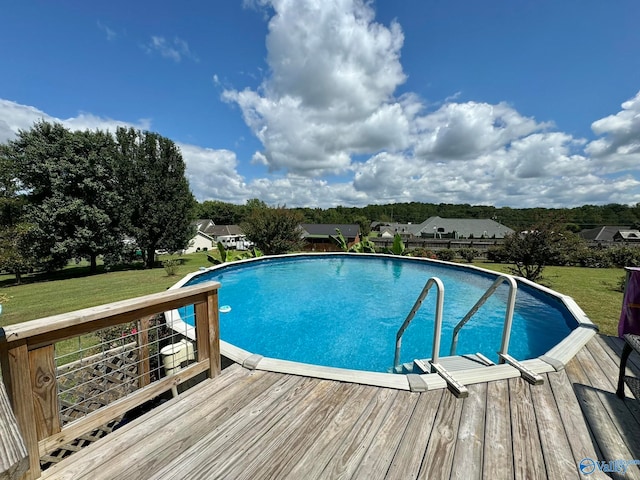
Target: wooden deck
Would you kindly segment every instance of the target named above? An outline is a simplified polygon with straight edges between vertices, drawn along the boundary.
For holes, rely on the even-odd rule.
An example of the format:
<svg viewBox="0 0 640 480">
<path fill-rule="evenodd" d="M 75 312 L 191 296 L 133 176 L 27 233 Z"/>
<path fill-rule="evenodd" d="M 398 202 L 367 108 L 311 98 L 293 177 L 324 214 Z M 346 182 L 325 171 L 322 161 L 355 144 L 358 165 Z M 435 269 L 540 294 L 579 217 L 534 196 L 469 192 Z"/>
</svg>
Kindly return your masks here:
<svg viewBox="0 0 640 480">
<path fill-rule="evenodd" d="M 621 340 L 596 335 L 562 371 L 543 374 L 545 384 L 533 386 L 518 378 L 471 385 L 469 398 L 457 399 L 445 389 L 418 393 L 246 369 L 235 365 L 224 370 L 221 376 L 202 383 L 44 472 L 44 478 L 93 479 L 180 479 L 217 478 L 234 479 L 289 478 L 293 479 L 336 478 L 387 479 L 493 478 L 581 478 L 578 465 L 584 458 L 607 461 L 640 459 L 640 402 L 632 397 L 620 401 L 615 395 Z M 628 363 L 628 375 L 640 376 L 640 359 L 634 353 Z M 634 464 L 625 472 L 612 475 L 619 478 L 640 478 L 640 468 Z M 597 471 L 588 478 L 607 478 Z"/>
</svg>

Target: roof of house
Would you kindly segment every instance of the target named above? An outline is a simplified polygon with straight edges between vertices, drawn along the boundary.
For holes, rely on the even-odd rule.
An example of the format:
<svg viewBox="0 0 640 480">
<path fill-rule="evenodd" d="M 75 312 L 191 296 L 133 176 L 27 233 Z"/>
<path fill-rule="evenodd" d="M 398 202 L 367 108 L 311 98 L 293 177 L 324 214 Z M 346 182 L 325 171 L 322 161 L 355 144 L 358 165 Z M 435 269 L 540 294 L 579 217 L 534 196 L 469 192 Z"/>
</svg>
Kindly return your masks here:
<svg viewBox="0 0 640 480">
<path fill-rule="evenodd" d="M 450 234 L 455 232 L 462 237 L 468 237 L 472 235 L 476 237 L 502 238 L 514 232 L 513 230 L 491 219 L 471 219 L 443 218 L 438 216 L 434 216 L 419 224 L 391 224 L 390 226 L 396 233 L 408 233 L 416 236 L 427 235 L 433 235 L 435 231 L 442 234 Z"/>
<path fill-rule="evenodd" d="M 216 225 L 211 227 L 208 233 L 214 237 L 225 236 L 232 236 L 243 235 L 241 228 L 237 225 Z"/>
<path fill-rule="evenodd" d="M 615 235 L 620 231 L 626 231 L 630 230 L 629 227 L 623 226 L 604 226 L 585 230 L 579 232 L 579 236 L 586 240 L 600 242 L 609 242 L 613 241 Z"/>
<path fill-rule="evenodd" d="M 215 223 L 210 219 L 198 219 L 193 222 L 193 225 L 195 225 L 198 232 L 203 232 L 209 235 L 212 235 L 211 231 L 214 226 L 215 228 Z"/>
<path fill-rule="evenodd" d="M 354 238 L 360 234 L 360 228 L 358 224 L 301 224 L 302 229 L 304 230 L 303 237 L 329 237 L 337 234 L 336 229 L 339 229 L 342 234 L 345 238 Z"/>
<path fill-rule="evenodd" d="M 640 231 L 638 230 L 633 229 L 630 229 L 626 230 L 619 230 L 615 235 L 617 238 L 618 236 L 624 240 L 633 240 L 635 241 L 640 240 Z"/>
</svg>

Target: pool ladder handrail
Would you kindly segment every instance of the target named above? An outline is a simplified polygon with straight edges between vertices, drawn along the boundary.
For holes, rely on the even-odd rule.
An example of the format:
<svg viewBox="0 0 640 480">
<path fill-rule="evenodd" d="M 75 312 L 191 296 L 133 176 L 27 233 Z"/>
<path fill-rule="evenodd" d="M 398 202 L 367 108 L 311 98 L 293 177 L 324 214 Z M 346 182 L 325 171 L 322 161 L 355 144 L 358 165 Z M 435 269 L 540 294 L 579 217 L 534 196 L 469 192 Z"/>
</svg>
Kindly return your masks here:
<svg viewBox="0 0 640 480">
<path fill-rule="evenodd" d="M 434 335 L 432 353 L 434 362 L 438 363 L 438 354 L 440 347 L 440 334 L 442 321 L 444 298 L 444 286 L 441 280 L 436 277 L 431 277 L 427 281 L 410 312 L 396 334 L 396 344 L 394 362 L 394 370 L 400 365 L 400 353 L 402 340 L 402 336 L 417 313 L 432 286 L 436 284 L 437 292 L 435 318 Z"/>
<path fill-rule="evenodd" d="M 509 294 L 505 316 L 501 345 L 499 353 L 500 357 L 500 364 L 505 362 L 503 355 L 508 354 L 508 350 L 510 338 L 513 316 L 517 291 L 517 282 L 512 276 L 506 275 L 501 275 L 496 280 L 456 326 L 453 332 L 450 354 L 452 356 L 456 355 L 459 332 L 467 323 L 471 318 L 497 289 L 504 282 L 508 283 L 509 287 Z"/>
</svg>

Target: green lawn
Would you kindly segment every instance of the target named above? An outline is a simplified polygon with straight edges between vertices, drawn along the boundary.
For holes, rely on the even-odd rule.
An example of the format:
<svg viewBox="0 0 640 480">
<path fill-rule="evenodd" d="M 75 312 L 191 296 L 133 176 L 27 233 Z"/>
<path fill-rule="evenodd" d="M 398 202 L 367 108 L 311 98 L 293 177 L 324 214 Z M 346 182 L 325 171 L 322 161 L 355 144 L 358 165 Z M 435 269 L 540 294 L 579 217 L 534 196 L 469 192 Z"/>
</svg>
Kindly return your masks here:
<svg viewBox="0 0 640 480">
<path fill-rule="evenodd" d="M 176 276 L 168 276 L 163 268 L 130 270 L 88 275 L 86 265 L 72 266 L 42 281 L 27 277 L 24 285 L 14 286 L 12 277 L 0 276 L 0 293 L 10 297 L 3 303 L 3 312 L 0 316 L 0 326 L 70 311 L 165 290 L 186 274 L 211 265 L 206 258 L 205 252 L 182 256 L 184 263 L 178 267 Z M 624 273 L 624 269 L 592 269 L 573 267 L 546 267 L 541 283 L 559 292 L 572 296 L 593 322 L 599 326 L 602 333 L 616 335 L 623 294 L 617 288 Z M 477 266 L 501 272 L 508 272 L 508 265 L 477 262 Z M 208 252 L 217 256 L 217 252 Z"/>
<path fill-rule="evenodd" d="M 620 282 L 625 275 L 624 269 L 617 268 L 601 269 L 595 269 L 575 267 L 546 267 L 543 272 L 543 278 L 538 282 L 563 294 L 571 296 L 578 304 L 592 321 L 598 325 L 601 333 L 609 335 L 617 335 L 617 328 L 622 302 L 622 293 L 619 289 Z M 486 263 L 476 263 L 477 266 L 492 270 L 509 273 L 509 265 Z"/>
<path fill-rule="evenodd" d="M 183 264 L 178 267 L 176 276 L 168 276 L 164 268 L 124 270 L 89 275 L 87 266 L 83 264 L 67 267 L 62 271 L 45 279 L 26 277 L 23 285 L 14 286 L 14 277 L 0 276 L 0 293 L 10 297 L 3 304 L 3 311 L 0 317 L 0 326 L 16 323 L 134 297 L 163 291 L 175 283 L 186 274 L 211 265 L 207 260 L 206 253 L 201 252 L 183 256 Z M 170 257 L 164 255 L 161 260 Z"/>
</svg>

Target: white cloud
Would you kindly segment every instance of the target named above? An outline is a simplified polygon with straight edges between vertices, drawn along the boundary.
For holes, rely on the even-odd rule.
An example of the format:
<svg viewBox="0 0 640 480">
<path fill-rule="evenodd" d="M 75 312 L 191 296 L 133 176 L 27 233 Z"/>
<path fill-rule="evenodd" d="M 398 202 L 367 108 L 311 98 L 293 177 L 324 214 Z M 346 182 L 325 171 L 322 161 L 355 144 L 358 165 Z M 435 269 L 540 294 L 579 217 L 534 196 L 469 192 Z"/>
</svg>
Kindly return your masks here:
<svg viewBox="0 0 640 480">
<path fill-rule="evenodd" d="M 629 203 L 640 201 L 640 191 L 632 178 L 603 178 L 603 162 L 588 155 L 589 148 L 594 149 L 598 141 L 592 142 L 585 151 L 585 140 L 555 130 L 554 123 L 527 117 L 506 103 L 458 102 L 459 92 L 448 98 L 435 111 L 427 112 L 421 99 L 411 92 L 395 98 L 396 88 L 405 81 L 399 54 L 405 37 L 397 23 L 386 26 L 376 23 L 371 3 L 358 0 L 260 0 L 251 4 L 266 7 L 271 15 L 267 40 L 269 72 L 258 89 L 225 90 L 221 98 L 240 107 L 245 121 L 264 147 L 253 155 L 252 163 L 266 166 L 270 172 L 284 171 L 283 178 L 247 182 L 249 187 L 267 201 L 297 205 L 323 206 L 412 201 L 491 204 L 519 206 L 566 206 L 614 195 L 617 188 L 627 189 L 617 196 Z M 625 111 L 615 117 L 616 124 L 605 129 L 607 121 L 593 124 L 595 133 L 613 135 L 626 147 L 618 164 L 628 164 L 632 141 L 621 142 L 621 124 L 628 126 L 639 102 L 635 99 L 622 105 Z M 335 174 L 352 175 L 351 179 L 338 184 L 323 182 L 322 178 Z"/>
<path fill-rule="evenodd" d="M 633 98 L 621 104 L 622 110 L 614 115 L 607 116 L 592 123 L 592 129 L 596 135 L 605 136 L 589 143 L 585 150 L 590 155 L 597 160 L 601 170 L 608 173 L 622 171 L 628 169 L 637 169 L 640 162 L 640 92 Z"/>
<path fill-rule="evenodd" d="M 414 125 L 417 131 L 414 151 L 416 156 L 430 160 L 463 160 L 476 158 L 504 147 L 513 141 L 549 127 L 549 123 L 539 123 L 532 119 L 523 116 L 506 104 L 493 105 L 485 103 L 468 102 L 466 103 L 447 103 L 435 112 L 417 119 Z"/>
<path fill-rule="evenodd" d="M 155 52 L 159 53 L 162 57 L 170 59 L 178 63 L 184 58 L 190 59 L 198 63 L 199 58 L 191 51 L 187 42 L 179 37 L 167 40 L 164 36 L 152 36 L 149 42 L 143 45 L 142 47 L 146 52 L 150 54 Z"/>
<path fill-rule="evenodd" d="M 119 121 L 110 118 L 100 117 L 92 114 L 81 112 L 76 116 L 65 119 L 56 118 L 34 107 L 19 104 L 15 102 L 3 99 L 0 99 L 0 144 L 15 138 L 19 130 L 28 130 L 32 127 L 34 123 L 41 120 L 60 123 L 72 130 L 108 130 L 114 133 L 118 126 L 132 127 L 137 129 L 146 130 L 150 129 L 151 123 L 149 119 L 140 119 L 136 122 Z"/>
<path fill-rule="evenodd" d="M 401 150 L 409 145 L 411 116 L 416 110 L 406 98 L 404 103 L 393 97 L 393 91 L 406 80 L 400 62 L 400 49 L 404 40 L 400 26 L 394 22 L 388 27 L 374 22 L 374 13 L 369 4 L 358 0 L 310 0 L 304 1 L 279 0 L 270 2 L 275 12 L 269 23 L 269 33 L 267 39 L 268 61 L 271 71 L 259 90 L 224 90 L 222 99 L 239 105 L 247 124 L 262 143 L 264 150 L 253 157 L 267 164 L 272 171 L 281 169 L 308 176 L 345 172 L 350 166 L 352 155 L 373 153 L 383 150 Z"/>
<path fill-rule="evenodd" d="M 250 193 L 243 179 L 237 172 L 237 161 L 235 153 L 228 150 L 217 150 L 186 144 L 179 144 L 186 166 L 186 175 L 193 193 L 199 200 L 212 199 L 239 204 L 244 203 Z"/>
<path fill-rule="evenodd" d="M 98 21 L 97 24 L 98 28 L 104 32 L 108 41 L 112 41 L 116 39 L 119 35 L 115 31 L 102 23 L 102 22 Z"/>
</svg>

